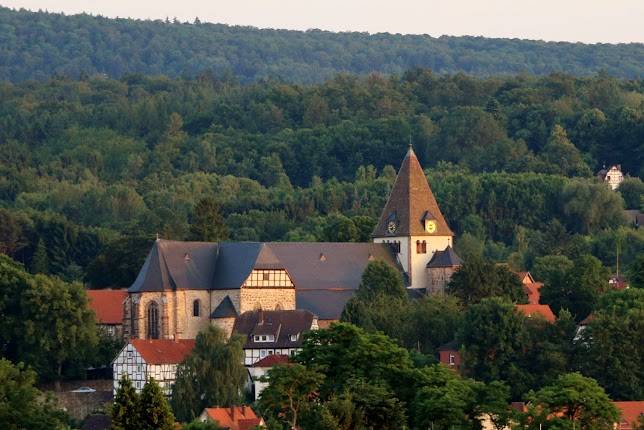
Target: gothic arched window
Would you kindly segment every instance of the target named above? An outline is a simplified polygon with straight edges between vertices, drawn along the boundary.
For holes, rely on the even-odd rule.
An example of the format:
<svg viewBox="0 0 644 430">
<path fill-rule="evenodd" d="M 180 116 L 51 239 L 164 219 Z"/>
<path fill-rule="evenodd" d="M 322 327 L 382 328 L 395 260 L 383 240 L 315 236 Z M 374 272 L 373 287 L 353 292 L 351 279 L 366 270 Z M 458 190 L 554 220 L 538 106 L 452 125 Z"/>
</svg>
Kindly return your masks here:
<svg viewBox="0 0 644 430">
<path fill-rule="evenodd" d="M 199 301 L 198 299 L 193 301 L 193 316 L 195 317 L 199 317 L 200 315 L 200 299 Z"/>
<path fill-rule="evenodd" d="M 148 305 L 147 312 L 147 339 L 159 339 L 159 310 L 158 306 L 156 302 L 152 302 Z"/>
<path fill-rule="evenodd" d="M 283 308 L 281 304 L 279 303 L 277 303 L 275 307 L 276 312 L 277 311 L 279 311 L 283 310 Z"/>
<path fill-rule="evenodd" d="M 427 245 L 425 240 L 423 240 L 421 246 L 421 252 L 423 253 L 427 253 Z"/>
</svg>

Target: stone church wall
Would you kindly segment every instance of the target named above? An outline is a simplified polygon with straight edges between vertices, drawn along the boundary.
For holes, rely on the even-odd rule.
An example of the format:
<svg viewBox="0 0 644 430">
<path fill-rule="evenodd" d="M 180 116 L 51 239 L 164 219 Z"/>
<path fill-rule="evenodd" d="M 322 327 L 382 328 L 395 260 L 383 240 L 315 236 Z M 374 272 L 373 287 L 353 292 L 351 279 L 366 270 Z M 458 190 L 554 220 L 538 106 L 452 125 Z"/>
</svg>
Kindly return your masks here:
<svg viewBox="0 0 644 430">
<path fill-rule="evenodd" d="M 254 310 L 258 308 L 266 310 L 274 310 L 278 307 L 283 310 L 292 310 L 296 309 L 295 288 L 240 288 L 240 313 Z"/>
</svg>

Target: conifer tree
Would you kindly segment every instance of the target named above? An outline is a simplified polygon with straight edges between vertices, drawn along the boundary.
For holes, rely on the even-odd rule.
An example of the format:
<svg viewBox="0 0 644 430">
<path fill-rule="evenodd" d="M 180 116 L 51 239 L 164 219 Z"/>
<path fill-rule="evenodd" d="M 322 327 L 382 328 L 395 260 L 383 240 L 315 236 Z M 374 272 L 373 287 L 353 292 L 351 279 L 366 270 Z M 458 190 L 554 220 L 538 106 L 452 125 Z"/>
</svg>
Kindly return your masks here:
<svg viewBox="0 0 644 430">
<path fill-rule="evenodd" d="M 142 430 L 173 430 L 174 426 L 175 420 L 167 400 L 163 394 L 160 387 L 154 379 L 151 377 L 146 383 L 141 393 L 139 400 L 139 414 L 140 424 L 138 428 Z"/>
<path fill-rule="evenodd" d="M 31 268 L 32 273 L 37 274 L 37 273 L 48 274 L 49 272 L 49 261 L 46 248 L 44 243 L 42 239 L 39 239 L 32 259 Z"/>
<path fill-rule="evenodd" d="M 116 393 L 113 404 L 111 414 L 111 430 L 128 430 L 138 428 L 140 424 L 139 417 L 139 397 L 126 374 L 123 375 L 119 382 L 119 387 Z"/>
<path fill-rule="evenodd" d="M 206 197 L 198 202 L 194 209 L 190 225 L 190 239 L 201 241 L 212 241 L 214 242 L 224 240 L 228 238 L 228 232 L 223 217 L 220 212 L 219 204 L 212 198 Z"/>
</svg>

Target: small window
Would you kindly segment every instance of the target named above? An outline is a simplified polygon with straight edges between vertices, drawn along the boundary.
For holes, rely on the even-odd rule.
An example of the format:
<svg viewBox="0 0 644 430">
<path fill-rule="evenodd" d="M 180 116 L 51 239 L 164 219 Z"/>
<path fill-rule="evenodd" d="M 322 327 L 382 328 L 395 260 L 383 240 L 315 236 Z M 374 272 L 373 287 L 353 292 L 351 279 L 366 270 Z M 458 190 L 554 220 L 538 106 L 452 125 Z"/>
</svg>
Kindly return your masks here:
<svg viewBox="0 0 644 430">
<path fill-rule="evenodd" d="M 266 355 L 266 350 L 260 350 L 260 357 L 265 357 Z"/>
<path fill-rule="evenodd" d="M 263 279 L 264 281 L 268 281 L 270 280 L 270 276 L 269 272 L 264 272 L 263 275 Z"/>
<path fill-rule="evenodd" d="M 273 350 L 269 350 L 268 353 L 269 355 L 273 355 L 274 353 L 274 351 Z"/>
<path fill-rule="evenodd" d="M 421 252 L 423 253 L 427 253 L 427 245 L 425 240 L 423 240 L 421 246 Z"/>
<path fill-rule="evenodd" d="M 294 342 L 298 340 L 298 335 L 296 334 L 291 334 L 290 337 L 290 341 Z"/>
<path fill-rule="evenodd" d="M 454 354 L 450 354 L 449 357 L 449 365 L 453 366 L 454 364 L 455 366 L 455 356 Z"/>
<path fill-rule="evenodd" d="M 193 316 L 195 317 L 199 317 L 200 315 L 200 299 L 199 301 L 198 299 L 193 301 Z"/>
</svg>

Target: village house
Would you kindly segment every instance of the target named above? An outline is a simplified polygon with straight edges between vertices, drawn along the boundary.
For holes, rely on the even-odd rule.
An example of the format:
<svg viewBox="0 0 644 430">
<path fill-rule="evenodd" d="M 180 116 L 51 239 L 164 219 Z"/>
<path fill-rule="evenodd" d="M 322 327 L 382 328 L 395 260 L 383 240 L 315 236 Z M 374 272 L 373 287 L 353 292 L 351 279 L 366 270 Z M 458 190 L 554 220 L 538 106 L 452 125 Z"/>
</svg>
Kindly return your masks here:
<svg viewBox="0 0 644 430">
<path fill-rule="evenodd" d="M 414 151 L 410 148 L 399 171 L 379 220 L 374 230 L 372 243 L 338 243 L 184 242 L 159 239 L 155 242 L 125 300 L 123 322 L 125 337 L 133 339 L 194 339 L 199 331 L 210 324 L 217 325 L 230 334 L 238 316 L 252 310 L 305 310 L 318 317 L 318 326 L 326 327 L 339 319 L 345 304 L 356 292 L 367 264 L 372 261 L 381 261 L 400 271 L 412 296 L 442 293 L 452 274 L 462 262 L 453 249 L 453 234 L 442 214 Z"/>
<path fill-rule="evenodd" d="M 456 340 L 454 340 L 443 345 L 438 348 L 439 356 L 439 362 L 454 370 L 459 371 L 461 366 L 462 360 L 459 350 L 459 345 Z"/>
<path fill-rule="evenodd" d="M 100 331 L 112 337 L 123 338 L 123 329 L 124 303 L 128 296 L 127 290 L 123 289 L 119 290 L 107 289 L 101 290 L 86 290 L 89 301 L 89 307 L 94 311 L 97 325 Z"/>
<path fill-rule="evenodd" d="M 224 430 L 250 430 L 259 427 L 264 428 L 265 424 L 262 418 L 257 416 L 253 410 L 248 406 L 242 405 L 242 406 L 207 408 L 199 415 L 199 420 L 203 422 L 212 422 Z"/>
<path fill-rule="evenodd" d="M 140 392 L 150 377 L 154 378 L 166 396 L 170 396 L 176 377 L 177 365 L 183 361 L 191 352 L 195 344 L 195 340 L 180 340 L 176 341 L 159 339 L 132 339 L 120 352 L 112 363 L 113 371 L 114 394 L 118 389 L 122 375 L 127 374 L 137 392 Z"/>
<path fill-rule="evenodd" d="M 609 185 L 612 190 L 616 190 L 623 181 L 624 180 L 624 176 L 621 170 L 621 165 L 611 165 L 607 170 L 605 166 L 597 173 L 598 179 L 605 182 Z"/>
<path fill-rule="evenodd" d="M 277 354 L 269 355 L 251 365 L 248 369 L 253 386 L 253 399 L 258 400 L 263 390 L 268 386 L 268 382 L 262 382 L 260 379 L 273 367 L 279 365 L 287 365 L 289 362 L 289 356 Z"/>
<path fill-rule="evenodd" d="M 236 318 L 233 332 L 243 336 L 245 340 L 243 347 L 244 351 L 244 365 L 251 366 L 265 357 L 276 354 L 286 356 L 292 356 L 301 350 L 304 334 L 309 331 L 318 329 L 317 317 L 307 310 L 284 310 L 266 311 L 260 310 L 246 312 Z"/>
<path fill-rule="evenodd" d="M 620 413 L 620 421 L 615 426 L 615 430 L 634 430 L 641 429 L 644 424 L 644 401 L 618 401 L 612 403 L 616 406 Z"/>
</svg>

